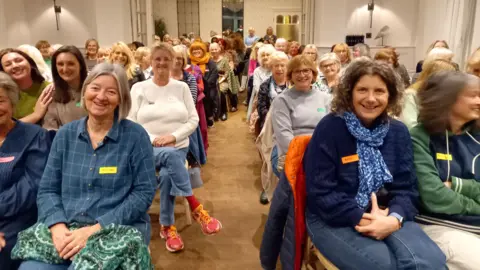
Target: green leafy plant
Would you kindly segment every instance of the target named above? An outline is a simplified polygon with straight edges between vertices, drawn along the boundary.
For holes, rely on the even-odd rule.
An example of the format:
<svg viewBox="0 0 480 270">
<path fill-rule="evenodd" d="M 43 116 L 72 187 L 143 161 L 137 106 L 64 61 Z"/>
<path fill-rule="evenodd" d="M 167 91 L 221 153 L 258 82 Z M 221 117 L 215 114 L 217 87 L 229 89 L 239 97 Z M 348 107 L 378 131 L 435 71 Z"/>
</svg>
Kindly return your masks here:
<svg viewBox="0 0 480 270">
<path fill-rule="evenodd" d="M 163 18 L 159 18 L 154 20 L 155 26 L 155 35 L 159 36 L 161 39 L 166 33 L 167 35 L 167 27 L 164 19 Z"/>
</svg>

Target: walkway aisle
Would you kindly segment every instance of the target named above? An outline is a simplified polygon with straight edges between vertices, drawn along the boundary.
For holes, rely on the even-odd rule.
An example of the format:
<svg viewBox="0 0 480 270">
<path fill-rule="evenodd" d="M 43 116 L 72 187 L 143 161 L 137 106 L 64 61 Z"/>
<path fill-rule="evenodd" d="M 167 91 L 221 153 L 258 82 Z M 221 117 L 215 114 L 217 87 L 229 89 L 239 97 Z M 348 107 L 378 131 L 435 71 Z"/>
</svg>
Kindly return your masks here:
<svg viewBox="0 0 480 270">
<path fill-rule="evenodd" d="M 246 108 L 241 105 L 238 112 L 229 114 L 229 119 L 225 122 L 216 122 L 214 128 L 210 130 L 209 135 L 210 145 L 207 164 L 203 169 L 204 187 L 194 190 L 194 193 L 214 217 L 218 218 L 223 223 L 223 230 L 216 236 L 204 236 L 196 222 L 190 226 L 185 225 L 184 206 L 177 201 L 175 209 L 176 225 L 185 243 L 185 250 L 177 254 L 171 254 L 165 248 L 164 242 L 159 236 L 158 215 L 152 215 L 152 240 L 151 245 L 152 257 L 157 269 L 172 270 L 202 270 L 261 269 L 259 261 L 259 248 L 269 206 L 262 206 L 259 202 L 259 194 L 261 186 L 260 177 L 260 158 L 244 121 Z M 239 97 L 242 102 L 244 97 Z"/>
</svg>

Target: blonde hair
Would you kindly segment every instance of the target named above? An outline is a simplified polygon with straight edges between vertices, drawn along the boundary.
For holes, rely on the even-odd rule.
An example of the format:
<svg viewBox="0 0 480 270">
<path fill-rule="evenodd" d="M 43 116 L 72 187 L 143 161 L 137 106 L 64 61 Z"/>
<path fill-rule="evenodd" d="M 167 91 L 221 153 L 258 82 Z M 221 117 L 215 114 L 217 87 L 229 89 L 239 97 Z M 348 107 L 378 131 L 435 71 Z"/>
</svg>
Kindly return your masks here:
<svg viewBox="0 0 480 270">
<path fill-rule="evenodd" d="M 451 62 L 447 60 L 443 59 L 435 59 L 430 61 L 423 64 L 423 68 L 417 80 L 414 84 L 409 87 L 414 90 L 418 91 L 422 86 L 432 75 L 441 71 L 455 71 L 456 69 L 455 65 Z"/>
<path fill-rule="evenodd" d="M 257 60 L 258 58 L 258 54 L 256 50 L 257 48 L 259 49 L 265 44 L 262 42 L 257 42 L 252 46 L 252 50 L 250 55 L 250 59 L 253 60 Z"/>
<path fill-rule="evenodd" d="M 175 52 L 171 45 L 169 43 L 163 42 L 159 42 L 161 43 L 156 43 L 152 46 L 151 51 L 151 55 L 153 55 L 159 50 L 163 50 L 169 53 L 172 61 L 175 56 Z"/>
<path fill-rule="evenodd" d="M 283 52 L 279 51 L 276 51 L 272 53 L 269 59 L 271 65 L 272 62 L 283 62 L 288 63 L 289 59 L 287 55 Z"/>
<path fill-rule="evenodd" d="M 332 52 L 336 53 L 337 52 L 342 49 L 345 49 L 347 54 L 347 62 L 345 63 L 350 63 L 352 59 L 352 55 L 348 45 L 345 43 L 337 43 L 339 44 L 335 44 L 332 48 Z"/>
<path fill-rule="evenodd" d="M 445 44 L 445 48 L 448 49 L 449 49 L 449 47 L 448 43 L 444 40 L 437 40 L 435 41 L 428 47 L 427 51 L 427 55 L 429 54 L 432 49 L 434 49 L 436 44 L 440 42 L 444 43 Z"/>
<path fill-rule="evenodd" d="M 129 47 L 123 42 L 117 42 L 112 45 L 111 51 L 108 59 L 112 64 L 113 62 L 113 56 L 116 51 L 120 51 L 123 53 L 127 56 L 127 62 L 124 67 L 126 72 L 127 78 L 130 80 L 134 77 L 135 73 L 135 62 L 133 54 Z"/>
<path fill-rule="evenodd" d="M 425 57 L 424 65 L 434 60 L 441 59 L 449 61 L 452 61 L 452 59 L 454 55 L 452 51 L 448 49 L 444 48 L 433 48 L 428 54 L 426 58 Z"/>
<path fill-rule="evenodd" d="M 480 67 L 480 48 L 473 52 L 472 54 L 469 58 L 467 63 L 466 70 L 467 73 L 473 73 L 473 69 L 476 67 Z"/>
<path fill-rule="evenodd" d="M 181 45 L 177 45 L 173 47 L 173 51 L 176 53 L 181 54 L 181 55 L 183 59 L 183 68 L 185 69 L 188 63 L 188 56 L 187 51 L 185 47 Z"/>
<path fill-rule="evenodd" d="M 136 61 L 143 59 L 143 57 L 149 56 L 151 52 L 150 48 L 146 47 L 139 47 L 135 52 L 134 57 Z"/>
</svg>

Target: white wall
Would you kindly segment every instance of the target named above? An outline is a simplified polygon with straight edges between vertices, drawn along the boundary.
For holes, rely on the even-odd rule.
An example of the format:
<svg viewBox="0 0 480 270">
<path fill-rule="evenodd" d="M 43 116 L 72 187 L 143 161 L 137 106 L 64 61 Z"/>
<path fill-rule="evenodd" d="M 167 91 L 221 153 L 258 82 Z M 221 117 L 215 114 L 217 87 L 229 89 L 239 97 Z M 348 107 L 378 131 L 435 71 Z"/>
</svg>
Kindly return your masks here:
<svg viewBox="0 0 480 270">
<path fill-rule="evenodd" d="M 286 9 L 301 10 L 302 2 L 301 0 L 263 0 L 259 1 L 253 0 L 244 0 L 244 23 L 245 35 L 248 35 L 248 28 L 253 26 L 256 30 L 256 35 L 263 37 L 266 33 L 266 29 L 271 25 L 275 31 L 275 10 L 282 10 Z"/>
<path fill-rule="evenodd" d="M 47 40 L 52 44 L 74 45 L 78 47 L 84 47 L 85 40 L 97 36 L 97 27 L 96 17 L 94 6 L 94 0 L 87 0 L 77 1 L 73 0 L 67 1 L 58 1 L 57 4 L 62 6 L 62 12 L 58 15 L 59 26 L 59 30 L 57 30 L 55 14 L 52 1 L 46 0 L 39 0 L 33 1 L 25 0 L 25 11 L 31 33 L 31 41 L 34 43 L 39 40 Z"/>
<path fill-rule="evenodd" d="M 203 40 L 210 40 L 210 31 L 212 30 L 220 34 L 222 31 L 222 0 L 199 0 L 200 26 L 200 35 Z M 257 1 L 255 0 L 245 0 L 248 1 Z"/>
<path fill-rule="evenodd" d="M 380 45 L 381 41 L 373 39 L 381 28 L 385 25 L 390 26 L 390 33 L 384 40 L 384 45 L 399 46 L 413 46 L 415 42 L 415 31 L 416 25 L 418 0 L 379 0 L 375 1 L 375 9 L 373 13 L 373 22 L 372 29 L 370 29 L 370 13 L 367 8 L 368 1 L 360 0 L 317 0 L 315 3 L 315 45 L 322 47 L 327 47 L 340 42 L 344 42 L 347 35 L 372 33 L 373 38 L 365 40 L 368 45 Z"/>
<path fill-rule="evenodd" d="M 475 20 L 473 32 L 473 36 L 471 44 L 471 47 L 472 51 L 480 47 L 480 1 L 477 1 L 476 8 L 475 16 Z"/>
<path fill-rule="evenodd" d="M 2 32 L 2 36 L 4 47 L 18 46 L 27 43 L 31 43 L 31 39 L 30 36 L 31 32 L 29 26 L 26 15 L 25 10 L 24 2 L 19 0 L 14 1 L 8 0 L 1 0 L 3 3 L 3 7 L 0 11 L 0 16 L 4 16 L 5 26 L 5 33 Z"/>
<path fill-rule="evenodd" d="M 167 32 L 173 37 L 178 37 L 178 22 L 177 18 L 178 14 L 177 7 L 177 0 L 153 0 L 153 14 L 154 20 L 159 18 L 163 18 L 165 22 L 167 28 Z"/>
<path fill-rule="evenodd" d="M 59 17 L 60 30 L 57 31 L 53 2 L 50 0 L 0 0 L 0 33 L 3 38 L 0 42 L 1 47 L 15 47 L 25 43 L 34 44 L 39 40 L 43 39 L 47 40 L 52 44 L 65 44 L 73 45 L 83 48 L 86 40 L 90 38 L 97 38 L 102 46 L 108 46 L 117 41 L 131 42 L 132 37 L 131 33 L 130 8 L 129 0 L 65 0 L 57 1 L 57 4 L 62 6 L 62 11 Z"/>
</svg>

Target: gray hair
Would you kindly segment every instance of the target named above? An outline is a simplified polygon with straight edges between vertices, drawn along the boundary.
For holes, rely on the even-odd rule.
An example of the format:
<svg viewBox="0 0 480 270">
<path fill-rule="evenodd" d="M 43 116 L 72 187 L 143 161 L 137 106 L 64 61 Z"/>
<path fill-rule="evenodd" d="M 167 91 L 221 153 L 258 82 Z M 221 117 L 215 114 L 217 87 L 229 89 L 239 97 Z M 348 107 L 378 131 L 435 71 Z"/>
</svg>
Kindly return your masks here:
<svg viewBox="0 0 480 270">
<path fill-rule="evenodd" d="M 473 75 L 457 71 L 440 71 L 433 74 L 423 84 L 417 93 L 419 109 L 418 122 L 424 125 L 423 126 L 429 135 L 443 133 L 449 126 L 449 115 L 454 104 L 456 103 L 459 96 L 464 89 L 469 86 L 474 85 L 477 87 L 480 83 L 480 79 Z"/>
<path fill-rule="evenodd" d="M 270 55 L 270 56 L 276 51 L 274 47 L 270 44 L 264 44 L 264 45 L 260 47 L 257 54 L 257 58 L 259 62 L 260 62 L 262 66 L 264 65 L 263 61 L 261 57 L 263 53 L 266 53 Z"/>
<path fill-rule="evenodd" d="M 126 73 L 124 68 L 118 64 L 102 63 L 97 65 L 96 65 L 86 78 L 82 88 L 81 95 L 81 103 L 82 107 L 86 110 L 86 108 L 84 100 L 84 96 L 86 88 L 90 84 L 96 79 L 101 76 L 106 75 L 112 76 L 117 81 L 119 98 L 119 104 L 116 113 L 118 113 L 118 121 L 120 121 L 127 118 L 131 108 L 131 103 L 130 90 Z"/>
<path fill-rule="evenodd" d="M 428 54 L 424 61 L 424 65 L 427 63 L 437 59 L 441 59 L 449 61 L 452 61 L 453 56 L 454 56 L 453 52 L 449 49 L 438 47 L 437 48 L 433 48 Z"/>
<path fill-rule="evenodd" d="M 275 43 L 275 45 L 278 44 L 283 43 L 288 44 L 287 40 L 284 38 L 278 38 Z"/>
<path fill-rule="evenodd" d="M 330 53 L 326 53 L 321 56 L 318 60 L 319 65 L 326 61 L 334 61 L 340 69 L 341 65 L 341 63 L 339 58 L 336 53 L 332 53 L 332 52 Z"/>
<path fill-rule="evenodd" d="M 360 56 L 365 56 L 371 58 L 370 49 L 370 47 L 366 44 L 362 43 L 358 43 L 353 46 L 354 51 L 356 49 L 358 49 L 360 53 Z"/>
<path fill-rule="evenodd" d="M 12 105 L 12 107 L 15 107 L 19 100 L 19 88 L 18 86 L 9 75 L 3 72 L 0 72 L 0 89 L 3 89 L 6 93 Z"/>
</svg>

